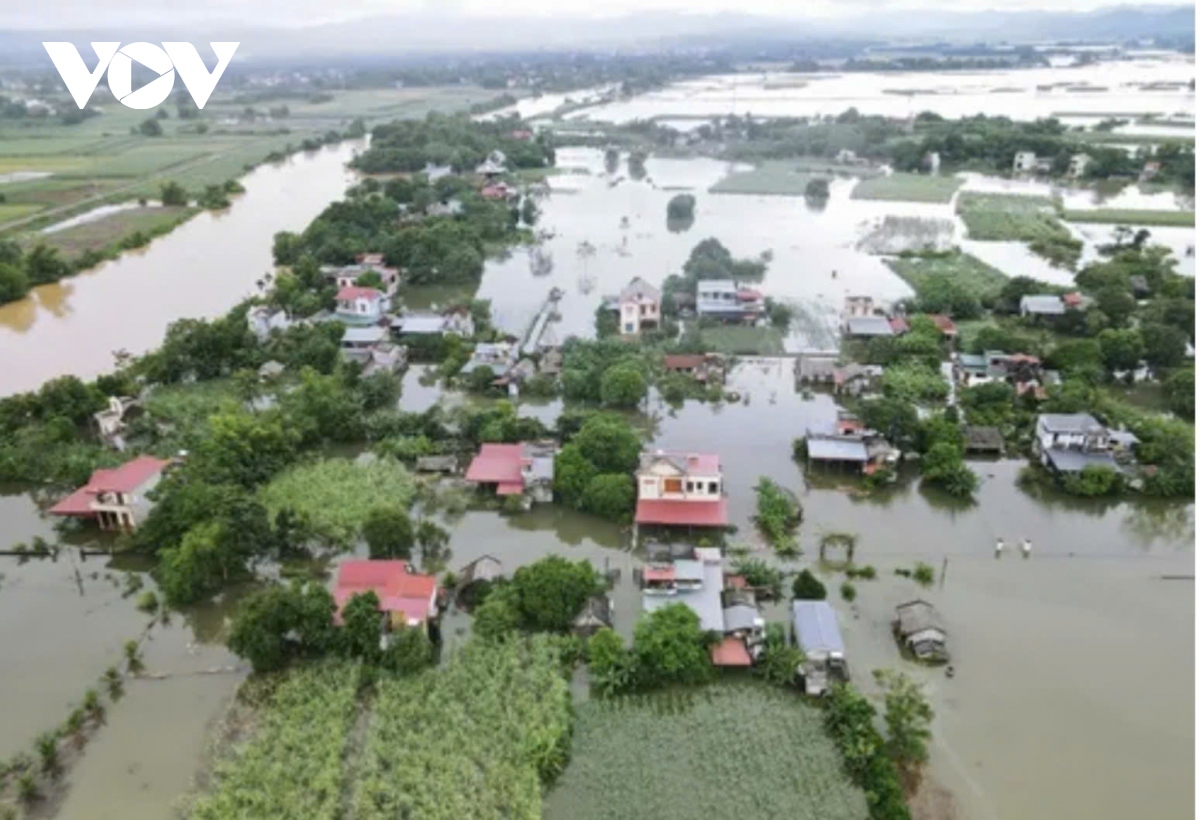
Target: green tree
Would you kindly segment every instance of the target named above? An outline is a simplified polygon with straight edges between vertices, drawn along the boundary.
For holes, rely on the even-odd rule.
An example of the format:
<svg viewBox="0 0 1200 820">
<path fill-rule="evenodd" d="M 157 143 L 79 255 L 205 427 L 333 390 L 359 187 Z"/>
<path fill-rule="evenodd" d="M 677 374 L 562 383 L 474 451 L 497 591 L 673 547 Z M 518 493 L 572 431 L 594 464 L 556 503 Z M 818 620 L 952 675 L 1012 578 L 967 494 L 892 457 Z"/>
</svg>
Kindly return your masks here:
<svg viewBox="0 0 1200 820">
<path fill-rule="evenodd" d="M 487 641 L 495 641 L 503 639 L 516 632 L 521 625 L 521 616 L 518 607 L 515 590 L 509 585 L 492 589 L 485 599 L 473 612 L 472 630 L 474 634 Z"/>
<path fill-rule="evenodd" d="M 1064 489 L 1071 494 L 1087 497 L 1097 497 L 1118 494 L 1122 487 L 1121 477 L 1113 468 L 1102 465 L 1093 464 L 1085 467 L 1077 474 L 1065 476 L 1063 483 Z"/>
<path fill-rule="evenodd" d="M 822 178 L 815 178 L 809 180 L 806 184 L 804 192 L 805 199 L 810 202 L 817 203 L 823 203 L 827 201 L 830 195 L 829 180 Z"/>
<path fill-rule="evenodd" d="M 1176 327 L 1158 324 L 1148 324 L 1141 327 L 1140 331 L 1147 362 L 1155 368 L 1169 368 L 1179 366 L 1184 360 L 1189 339 L 1185 332 Z"/>
<path fill-rule="evenodd" d="M 782 625 L 778 623 L 772 623 L 767 625 L 763 651 L 754 668 L 754 672 L 771 684 L 784 687 L 795 687 L 798 683 L 798 671 L 805 660 L 803 651 L 789 644 Z"/>
<path fill-rule="evenodd" d="M 374 590 L 353 595 L 345 604 L 342 610 L 342 625 L 339 635 L 339 647 L 343 656 L 364 661 L 371 664 L 377 663 L 381 656 L 381 630 L 383 619 L 378 598 Z"/>
<path fill-rule="evenodd" d="M 382 656 L 382 666 L 394 673 L 402 675 L 413 674 L 431 665 L 434 657 L 432 645 L 424 629 L 416 627 L 406 627 L 393 631 L 389 637 L 388 645 Z"/>
<path fill-rule="evenodd" d="M 636 491 L 633 478 L 627 474 L 610 473 L 597 475 L 591 478 L 584 491 L 583 500 L 583 508 L 588 512 L 606 519 L 620 523 L 626 523 L 630 520 L 636 500 Z"/>
<path fill-rule="evenodd" d="M 963 497 L 971 495 L 977 487 L 977 479 L 974 473 L 964 464 L 961 446 L 945 441 L 933 445 L 922 459 L 922 477 L 939 485 L 946 491 L 952 495 Z"/>
<path fill-rule="evenodd" d="M 600 580 L 595 570 L 588 561 L 571 562 L 559 556 L 551 556 L 520 568 L 514 574 L 511 584 L 523 626 L 528 629 L 538 631 L 566 632 L 586 601 L 600 589 Z"/>
<path fill-rule="evenodd" d="M 0 303 L 14 301 L 23 297 L 29 290 L 30 282 L 23 268 L 19 265 L 7 263 L 0 263 Z"/>
<path fill-rule="evenodd" d="M 255 673 L 281 669 L 292 657 L 302 654 L 318 656 L 330 646 L 333 634 L 333 614 L 336 606 L 331 594 L 320 584 L 309 584 L 303 588 L 296 582 L 290 587 L 275 585 L 253 593 L 241 602 L 233 618 L 228 645 L 235 654 L 250 661 Z"/>
<path fill-rule="evenodd" d="M 1089 338 L 1063 340 L 1056 345 L 1050 356 L 1050 362 L 1065 375 L 1078 375 L 1086 379 L 1093 380 L 1103 373 L 1104 365 L 1104 356 L 1098 339 Z"/>
<path fill-rule="evenodd" d="M 586 499 L 586 491 L 592 479 L 598 475 L 598 470 L 584 455 L 578 444 L 572 442 L 563 447 L 555 460 L 554 491 L 560 502 L 574 508 L 581 509 Z"/>
<path fill-rule="evenodd" d="M 799 572 L 793 581 L 792 589 L 794 598 L 798 600 L 825 600 L 827 596 L 827 591 L 825 586 L 809 569 L 805 568 Z"/>
<path fill-rule="evenodd" d="M 200 438 L 195 448 L 191 461 L 197 475 L 214 484 L 230 483 L 252 488 L 267 481 L 295 459 L 299 437 L 295 431 L 285 425 L 282 417 L 276 413 L 258 415 L 243 412 L 215 414 L 208 421 L 208 434 Z"/>
<path fill-rule="evenodd" d="M 1124 371 L 1132 371 L 1138 367 L 1144 354 L 1144 348 L 1141 335 L 1137 330 L 1127 329 L 1108 329 L 1101 332 L 1097 337 L 1105 365 L 1109 372 Z"/>
<path fill-rule="evenodd" d="M 601 339 L 618 335 L 619 330 L 619 320 L 617 311 L 614 310 L 603 304 L 595 311 L 595 326 L 597 337 Z M 0 280 L 0 287 L 2 287 L 2 280 Z M 0 276 L 2 276 L 2 270 L 0 270 Z"/>
<path fill-rule="evenodd" d="M 930 728 L 934 714 L 919 684 L 904 674 L 893 670 L 875 670 L 873 674 L 884 693 L 885 710 L 884 719 L 887 730 L 885 749 L 888 755 L 901 771 L 912 777 L 928 759 L 928 743 L 932 736 Z"/>
<path fill-rule="evenodd" d="M 641 439 L 626 420 L 618 415 L 610 413 L 597 413 L 588 417 L 571 442 L 578 447 L 582 456 L 601 473 L 631 473 L 638 466 L 642 445 Z"/>
<path fill-rule="evenodd" d="M 1095 306 L 1106 316 L 1113 327 L 1124 327 L 1136 310 L 1136 303 L 1126 288 L 1118 287 L 1107 287 L 1098 291 L 1095 295 Z"/>
<path fill-rule="evenodd" d="M 25 255 L 24 265 L 30 284 L 37 285 L 55 282 L 71 274 L 71 266 L 62 256 L 58 250 L 40 242 Z"/>
<path fill-rule="evenodd" d="M 406 511 L 397 505 L 372 508 L 362 526 L 362 535 L 368 546 L 370 559 L 406 559 L 410 557 L 414 543 L 414 533 L 411 521 Z"/>
<path fill-rule="evenodd" d="M 161 201 L 164 206 L 186 206 L 188 203 L 188 196 L 186 190 L 178 183 L 174 181 L 167 181 L 161 185 L 160 192 L 160 197 Z M 276 238 L 277 250 L 279 241 L 280 234 L 276 234 Z M 283 261 L 279 264 L 285 264 Z"/>
<path fill-rule="evenodd" d="M 696 203 L 696 198 L 690 194 L 675 194 L 668 203 L 667 208 L 667 215 L 669 220 L 676 221 L 689 221 L 694 219 L 694 215 Z"/>
<path fill-rule="evenodd" d="M 604 696 L 611 696 L 628 691 L 636 682 L 637 678 L 633 653 L 626 649 L 619 635 L 609 628 L 602 628 L 595 633 L 587 643 L 587 657 L 591 683 L 594 688 Z"/>
<path fill-rule="evenodd" d="M 235 575 L 245 570 L 245 558 L 224 538 L 223 525 L 216 521 L 209 521 L 190 529 L 178 545 L 162 551 L 156 573 L 163 592 L 171 606 L 192 603 L 218 590 Z"/>
<path fill-rule="evenodd" d="M 707 681 L 713 676 L 708 650 L 708 635 L 701 629 L 699 617 L 687 604 L 673 603 L 642 615 L 635 628 L 634 647 L 641 684 L 648 689 L 674 684 L 699 684 Z"/>
<path fill-rule="evenodd" d="M 1170 409 L 1182 419 L 1195 422 L 1195 392 L 1194 369 L 1182 369 L 1174 372 L 1163 382 L 1163 389 Z"/>
<path fill-rule="evenodd" d="M 138 126 L 138 130 L 142 135 L 150 137 L 158 137 L 163 135 L 163 129 L 157 118 L 152 117 L 145 120 Z"/>
<path fill-rule="evenodd" d="M 466 379 L 466 387 L 469 391 L 477 393 L 485 393 L 494 391 L 495 374 L 490 367 L 480 365 L 471 370 Z"/>
<path fill-rule="evenodd" d="M 600 387 L 602 402 L 608 406 L 626 408 L 636 407 L 646 397 L 648 389 L 645 377 L 637 365 L 630 363 L 619 363 L 606 370 L 603 375 Z"/>
</svg>

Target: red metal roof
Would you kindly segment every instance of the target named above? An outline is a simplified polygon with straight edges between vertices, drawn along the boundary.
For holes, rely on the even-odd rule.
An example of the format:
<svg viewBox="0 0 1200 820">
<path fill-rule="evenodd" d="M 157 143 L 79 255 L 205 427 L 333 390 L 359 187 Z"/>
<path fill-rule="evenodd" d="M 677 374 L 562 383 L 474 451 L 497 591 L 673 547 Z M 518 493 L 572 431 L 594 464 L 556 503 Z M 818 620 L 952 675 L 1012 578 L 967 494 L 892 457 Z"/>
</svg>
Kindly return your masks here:
<svg viewBox="0 0 1200 820">
<path fill-rule="evenodd" d="M 99 493 L 130 493 L 160 473 L 171 462 L 148 456 L 140 456 L 116 468 L 110 469 L 99 469 L 94 471 L 87 484 L 77 490 L 59 502 L 49 510 L 50 514 L 70 516 L 90 516 L 94 515 L 91 505 Z"/>
<path fill-rule="evenodd" d="M 727 636 L 720 643 L 713 646 L 711 650 L 712 663 L 716 666 L 729 667 L 748 667 L 752 665 L 752 659 L 743 641 L 733 636 Z"/>
<path fill-rule="evenodd" d="M 482 483 L 515 484 L 523 488 L 524 482 L 521 469 L 524 457 L 524 445 L 518 444 L 483 444 L 478 454 L 472 461 L 465 476 L 468 481 Z"/>
<path fill-rule="evenodd" d="M 524 486 L 522 482 L 518 481 L 514 482 L 498 482 L 496 492 L 499 495 L 518 495 L 524 492 Z"/>
<path fill-rule="evenodd" d="M 1082 304 L 1083 298 L 1082 293 L 1077 292 L 1066 293 L 1062 298 L 1064 304 L 1071 306 L 1078 306 Z"/>
<path fill-rule="evenodd" d="M 888 320 L 890 326 L 894 334 L 901 334 L 909 332 L 909 326 L 906 320 L 902 317 L 893 317 Z"/>
<path fill-rule="evenodd" d="M 709 526 L 720 527 L 728 525 L 727 498 L 711 501 L 649 500 L 638 500 L 635 519 L 638 524 Z"/>
<path fill-rule="evenodd" d="M 645 568 L 643 572 L 643 577 L 645 581 L 671 581 L 675 579 L 675 568 L 672 564 L 668 566 L 650 566 Z"/>
<path fill-rule="evenodd" d="M 373 288 L 361 286 L 349 286 L 340 289 L 336 296 L 336 301 L 351 301 L 360 298 L 367 299 L 373 301 L 380 299 L 384 295 L 378 290 Z"/>
<path fill-rule="evenodd" d="M 700 367 L 705 363 L 705 356 L 698 354 L 678 354 L 676 355 L 665 355 L 663 361 L 664 367 L 669 370 L 684 369 L 692 369 Z"/>
<path fill-rule="evenodd" d="M 762 298 L 762 294 L 757 290 L 746 288 L 738 290 L 736 294 L 738 300 L 743 301 L 756 301 Z"/>
<path fill-rule="evenodd" d="M 430 611 L 437 588 L 435 576 L 411 573 L 405 561 L 397 560 L 353 560 L 344 562 L 339 568 L 337 582 L 333 593 L 339 615 L 343 606 L 353 595 L 373 590 L 379 599 L 381 610 L 385 612 L 402 612 L 409 621 L 425 621 L 430 615 Z"/>
<path fill-rule="evenodd" d="M 935 326 L 945 335 L 953 335 L 957 334 L 957 329 L 955 324 L 948 316 L 941 314 L 930 314 L 929 317 Z"/>
</svg>

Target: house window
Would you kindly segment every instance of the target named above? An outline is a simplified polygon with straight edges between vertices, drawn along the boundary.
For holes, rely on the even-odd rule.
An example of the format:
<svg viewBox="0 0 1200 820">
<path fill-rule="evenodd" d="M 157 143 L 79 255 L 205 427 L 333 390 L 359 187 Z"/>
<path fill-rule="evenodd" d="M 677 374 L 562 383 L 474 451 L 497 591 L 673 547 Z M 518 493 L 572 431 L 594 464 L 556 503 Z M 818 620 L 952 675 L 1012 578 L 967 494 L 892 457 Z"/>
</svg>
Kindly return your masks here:
<svg viewBox="0 0 1200 820">
<path fill-rule="evenodd" d="M 683 484 L 682 479 L 676 478 L 666 478 L 664 481 L 664 492 L 671 493 L 682 493 L 683 489 Z"/>
<path fill-rule="evenodd" d="M 708 493 L 714 495 L 719 494 L 719 483 L 715 481 L 709 481 L 708 484 Z"/>
<path fill-rule="evenodd" d="M 688 493 L 695 492 L 695 483 L 690 480 L 686 482 L 686 489 Z"/>
<path fill-rule="evenodd" d="M 634 323 L 625 323 L 625 332 L 630 333 L 634 332 Z"/>
</svg>

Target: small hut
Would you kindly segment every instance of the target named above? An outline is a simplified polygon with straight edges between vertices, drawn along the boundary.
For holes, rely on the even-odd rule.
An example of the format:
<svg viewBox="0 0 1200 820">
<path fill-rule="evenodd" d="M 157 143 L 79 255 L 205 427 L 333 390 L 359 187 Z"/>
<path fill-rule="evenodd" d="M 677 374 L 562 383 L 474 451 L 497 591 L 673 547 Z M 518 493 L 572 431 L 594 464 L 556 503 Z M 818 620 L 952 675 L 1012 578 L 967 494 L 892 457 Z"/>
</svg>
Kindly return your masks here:
<svg viewBox="0 0 1200 820">
<path fill-rule="evenodd" d="M 598 594 L 589 599 L 572 623 L 573 632 L 583 638 L 589 638 L 602 628 L 612 628 L 612 603 L 606 594 Z"/>
<path fill-rule="evenodd" d="M 990 453 L 1001 454 L 1004 449 L 1004 439 L 999 429 L 995 427 L 975 426 L 967 426 L 964 430 L 964 450 L 969 453 Z"/>
<path fill-rule="evenodd" d="M 940 616 L 932 604 L 919 598 L 896 607 L 896 616 L 892 623 L 894 634 L 904 648 L 910 652 L 919 660 L 935 663 L 948 662 L 949 656 L 946 645 L 946 631 Z"/>
</svg>

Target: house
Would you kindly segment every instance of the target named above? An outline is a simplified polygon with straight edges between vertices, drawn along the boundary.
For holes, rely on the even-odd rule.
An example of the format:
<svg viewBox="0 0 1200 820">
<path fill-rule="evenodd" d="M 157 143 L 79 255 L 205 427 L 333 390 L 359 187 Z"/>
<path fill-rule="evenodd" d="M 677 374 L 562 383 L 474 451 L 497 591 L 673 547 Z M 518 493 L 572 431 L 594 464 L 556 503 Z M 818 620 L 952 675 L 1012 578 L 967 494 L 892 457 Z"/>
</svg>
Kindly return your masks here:
<svg viewBox="0 0 1200 820">
<path fill-rule="evenodd" d="M 461 305 L 447 309 L 442 315 L 445 321 L 444 333 L 467 338 L 474 336 L 476 330 L 474 318 L 469 307 Z"/>
<path fill-rule="evenodd" d="M 886 317 L 875 315 L 868 316 L 856 316 L 846 319 L 844 326 L 844 335 L 849 338 L 868 339 L 878 337 L 888 337 L 896 335 L 893 325 Z"/>
<path fill-rule="evenodd" d="M 1091 157 L 1085 153 L 1076 153 L 1070 157 L 1067 173 L 1068 177 L 1075 179 L 1083 177 L 1087 167 L 1091 161 Z"/>
<path fill-rule="evenodd" d="M 141 402 L 137 399 L 132 397 L 110 397 L 108 399 L 108 408 L 95 413 L 93 417 L 99 435 L 108 444 L 118 450 L 125 450 L 125 442 L 122 434 L 126 430 L 127 422 L 144 413 L 144 409 Z"/>
<path fill-rule="evenodd" d="M 699 616 L 701 629 L 724 634 L 725 628 L 722 591 L 724 585 L 724 574 L 720 550 L 715 548 L 695 548 L 692 552 L 693 558 L 648 566 L 643 571 L 643 611 L 650 612 L 675 603 L 684 603 Z"/>
<path fill-rule="evenodd" d="M 1090 298 L 1079 292 L 1075 291 L 1067 293 L 1062 296 L 1062 301 L 1065 309 L 1079 310 L 1084 309 L 1090 304 Z"/>
<path fill-rule="evenodd" d="M 843 367 L 835 368 L 833 376 L 834 393 L 858 396 L 872 389 L 876 383 L 883 375 L 883 367 L 878 365 L 864 365 L 852 363 Z"/>
<path fill-rule="evenodd" d="M 551 500 L 554 471 L 554 460 L 558 452 L 558 446 L 552 442 L 524 442 L 513 444 L 484 444 L 469 466 L 465 476 L 467 481 L 494 489 L 497 495 L 525 495 L 535 502 L 547 502 Z"/>
<path fill-rule="evenodd" d="M 1057 295 L 1028 295 L 1022 297 L 1019 304 L 1019 312 L 1022 317 L 1058 316 L 1064 314 L 1066 308 L 1061 297 Z"/>
<path fill-rule="evenodd" d="M 658 330 L 661 326 L 661 291 L 640 277 L 635 277 L 620 293 L 617 299 L 619 315 L 619 330 L 624 335 L 636 335 L 644 330 Z"/>
<path fill-rule="evenodd" d="M 507 157 L 502 151 L 496 150 L 492 150 L 483 163 L 476 167 L 476 173 L 491 178 L 501 175 L 505 172 L 507 164 Z"/>
<path fill-rule="evenodd" d="M 262 305 L 251 307 L 247 312 L 247 322 L 251 331 L 260 342 L 267 340 L 273 331 L 277 330 L 284 331 L 292 324 L 285 311 Z"/>
<path fill-rule="evenodd" d="M 1148 181 L 1157 177 L 1161 171 L 1161 163 L 1157 161 L 1147 161 L 1144 165 L 1139 177 L 1140 181 Z"/>
<path fill-rule="evenodd" d="M 146 495 L 159 483 L 163 473 L 172 462 L 148 456 L 140 456 L 116 468 L 95 470 L 87 483 L 50 508 L 48 512 L 53 515 L 95 520 L 102 530 L 134 530 L 149 513 L 153 505 Z"/>
<path fill-rule="evenodd" d="M 1004 439 L 999 429 L 995 427 L 979 426 L 965 426 L 964 431 L 964 450 L 968 453 L 989 453 L 1002 454 L 1004 449 Z"/>
<path fill-rule="evenodd" d="M 1129 283 L 1131 292 L 1135 299 L 1144 299 L 1150 296 L 1152 292 L 1147 279 L 1144 275 L 1137 274 L 1129 277 Z"/>
<path fill-rule="evenodd" d="M 928 316 L 935 326 L 942 334 L 943 338 L 952 341 L 957 338 L 958 332 L 956 325 L 951 318 L 943 314 L 929 314 Z"/>
<path fill-rule="evenodd" d="M 802 351 L 797 355 L 794 366 L 794 375 L 797 386 L 812 383 L 829 383 L 833 382 L 839 356 L 839 351 Z"/>
<path fill-rule="evenodd" d="M 458 459 L 452 455 L 418 456 L 415 461 L 415 471 L 421 473 L 430 473 L 453 474 L 458 471 Z"/>
<path fill-rule="evenodd" d="M 463 212 L 463 206 L 461 201 L 455 198 L 445 202 L 435 202 L 426 207 L 425 214 L 430 217 L 451 217 L 459 215 Z"/>
<path fill-rule="evenodd" d="M 535 136 L 533 131 L 525 129 L 519 129 L 511 131 L 510 138 L 517 141 L 532 141 Z"/>
<path fill-rule="evenodd" d="M 1116 469 L 1116 463 L 1111 452 L 1111 439 L 1109 431 L 1089 414 L 1078 413 L 1074 414 L 1039 414 L 1035 429 L 1034 452 L 1042 464 L 1058 473 L 1078 473 L 1088 466 L 1096 465 Z"/>
<path fill-rule="evenodd" d="M 342 287 L 335 296 L 336 304 L 335 318 L 347 324 L 376 324 L 383 319 L 386 312 L 390 307 L 390 299 L 386 294 L 374 288 L 358 286 Z"/>
<path fill-rule="evenodd" d="M 485 555 L 466 564 L 458 573 L 458 589 L 477 583 L 491 583 L 504 577 L 502 563 L 494 557 L 489 555 Z"/>
<path fill-rule="evenodd" d="M 946 630 L 940 617 L 933 605 L 923 600 L 918 599 L 896 606 L 896 614 L 892 624 L 894 634 L 904 648 L 920 660 L 934 662 L 946 662 L 949 658 L 946 643 Z"/>
<path fill-rule="evenodd" d="M 843 148 L 836 155 L 834 160 L 837 164 L 850 165 L 857 164 L 859 159 L 856 153 L 852 150 Z"/>
<path fill-rule="evenodd" d="M 863 429 L 861 423 L 854 419 L 855 423 L 839 420 L 835 425 L 835 430 L 826 432 L 809 430 L 805 438 L 807 459 L 810 464 L 814 462 L 841 467 L 849 466 L 866 474 L 871 474 L 881 469 L 894 467 L 899 460 L 900 452 L 892 447 L 883 436 L 871 430 Z"/>
<path fill-rule="evenodd" d="M 338 266 L 324 266 L 320 269 L 323 276 L 334 283 L 340 289 L 355 286 L 360 278 L 370 272 L 379 276 L 384 291 L 389 294 L 394 293 L 400 282 L 400 270 L 383 265 L 383 254 L 361 254 L 356 257 L 358 262 L 352 265 Z"/>
<path fill-rule="evenodd" d="M 1028 173 L 1047 172 L 1051 169 L 1051 164 L 1050 160 L 1037 157 L 1035 153 L 1030 151 L 1020 151 L 1015 154 L 1013 165 L 1013 173 L 1018 174 Z"/>
<path fill-rule="evenodd" d="M 931 175 L 937 175 L 940 170 L 940 152 L 929 152 L 924 159 L 924 164 Z"/>
<path fill-rule="evenodd" d="M 376 325 L 361 327 L 347 327 L 344 332 L 340 341 L 340 348 L 343 358 L 349 361 L 355 361 L 365 365 L 370 358 L 371 350 L 378 345 L 388 341 L 388 333 L 386 328 Z"/>
<path fill-rule="evenodd" d="M 873 298 L 869 296 L 859 295 L 845 297 L 842 315 L 843 321 L 857 317 L 866 317 L 873 316 L 875 312 L 875 308 Z"/>
<path fill-rule="evenodd" d="M 393 317 L 390 324 L 393 332 L 398 336 L 440 336 L 444 334 L 446 329 L 446 321 L 442 315 L 432 312 L 407 312 L 401 315 Z"/>
<path fill-rule="evenodd" d="M 613 606 L 608 596 L 604 594 L 597 594 L 586 601 L 583 608 L 572 622 L 572 632 L 584 638 L 589 638 L 602 628 L 612 628 Z"/>
<path fill-rule="evenodd" d="M 441 178 L 453 174 L 453 168 L 448 165 L 439 166 L 428 161 L 422 172 L 426 177 L 428 182 L 432 183 Z"/>
<path fill-rule="evenodd" d="M 835 612 L 828 602 L 812 600 L 794 600 L 792 609 L 793 623 L 793 636 L 797 645 L 805 654 L 805 662 L 797 672 L 801 676 L 806 695 L 817 696 L 825 694 L 833 684 L 849 681 L 849 675 L 845 645 L 840 632 Z"/>
<path fill-rule="evenodd" d="M 732 280 L 700 280 L 696 287 L 696 310 L 699 316 L 732 322 L 754 323 L 765 312 L 765 299 L 759 291 Z"/>
<path fill-rule="evenodd" d="M 729 523 L 727 500 L 723 493 L 723 476 L 718 455 L 712 454 L 677 453 L 658 450 L 642 454 L 636 476 L 638 497 L 635 522 L 640 525 L 724 527 Z"/>
<path fill-rule="evenodd" d="M 438 615 L 438 586 L 435 576 L 413 573 L 407 563 L 401 560 L 349 560 L 340 564 L 333 594 L 336 605 L 335 622 L 340 624 L 342 611 L 349 600 L 355 595 L 373 591 L 378 598 L 380 610 L 385 614 L 386 631 L 410 627 L 427 630 L 429 625 Z"/>
<path fill-rule="evenodd" d="M 363 365 L 362 376 L 369 376 L 379 373 L 399 373 L 407 365 L 407 347 L 384 341 L 370 347 Z"/>
<path fill-rule="evenodd" d="M 497 343 L 480 343 L 475 346 L 470 359 L 464 367 L 462 372 L 469 374 L 479 367 L 486 367 L 492 370 L 493 374 L 498 377 L 505 375 L 515 363 L 516 351 L 514 345 L 505 342 Z"/>
<path fill-rule="evenodd" d="M 518 192 L 503 182 L 498 182 L 485 185 L 480 191 L 481 196 L 487 199 L 495 201 L 505 201 L 513 197 L 518 196 Z"/>
<path fill-rule="evenodd" d="M 722 360 L 719 354 L 678 354 L 663 356 L 663 366 L 666 371 L 690 376 L 699 382 L 720 381 L 723 377 L 723 367 Z"/>
<path fill-rule="evenodd" d="M 726 600 L 722 613 L 724 625 L 724 638 L 709 651 L 714 666 L 737 667 L 750 666 L 762 653 L 765 641 L 765 621 L 760 610 L 753 602 L 753 594 L 742 596 L 733 596 L 735 600 Z"/>
</svg>

